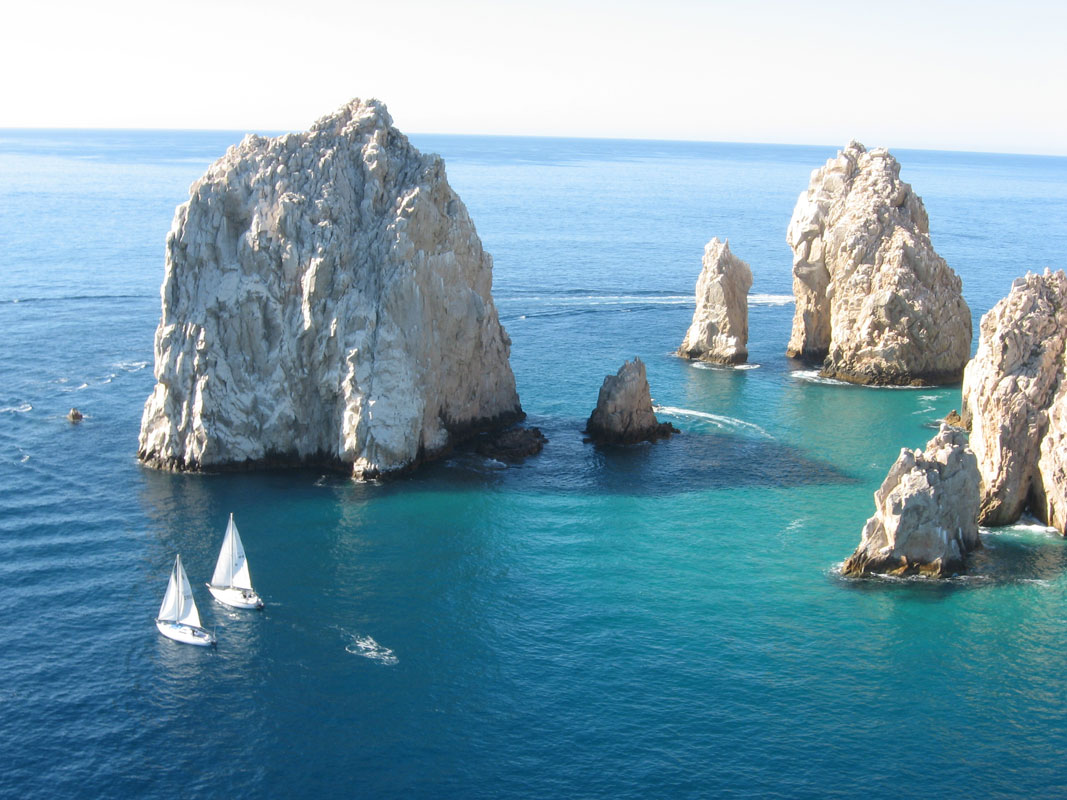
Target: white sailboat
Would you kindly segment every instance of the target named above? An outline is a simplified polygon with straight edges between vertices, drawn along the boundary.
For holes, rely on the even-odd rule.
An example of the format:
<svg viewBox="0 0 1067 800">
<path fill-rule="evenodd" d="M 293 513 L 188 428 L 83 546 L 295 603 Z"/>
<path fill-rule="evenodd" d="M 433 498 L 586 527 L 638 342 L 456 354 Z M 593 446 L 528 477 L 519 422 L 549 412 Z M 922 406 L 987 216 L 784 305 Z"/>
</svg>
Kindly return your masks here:
<svg viewBox="0 0 1067 800">
<path fill-rule="evenodd" d="M 221 603 L 238 608 L 256 609 L 263 608 L 264 603 L 252 588 L 247 559 L 232 513 L 231 514 L 212 580 L 207 585 L 212 595 Z"/>
<path fill-rule="evenodd" d="M 169 579 L 167 589 L 156 622 L 157 628 L 165 636 L 179 642 L 203 646 L 215 644 L 215 637 L 202 628 L 199 616 L 188 579 L 178 554 Z"/>
</svg>

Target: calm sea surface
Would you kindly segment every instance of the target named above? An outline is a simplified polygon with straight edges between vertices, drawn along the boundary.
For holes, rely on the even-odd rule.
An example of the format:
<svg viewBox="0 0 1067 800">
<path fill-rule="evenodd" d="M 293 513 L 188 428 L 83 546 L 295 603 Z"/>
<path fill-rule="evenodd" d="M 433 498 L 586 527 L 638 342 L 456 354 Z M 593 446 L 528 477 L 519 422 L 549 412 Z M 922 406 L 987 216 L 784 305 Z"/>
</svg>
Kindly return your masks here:
<svg viewBox="0 0 1067 800">
<path fill-rule="evenodd" d="M 401 480 L 371 486 L 303 471 L 215 476 L 170 475 L 141 468 L 134 456 L 142 406 L 152 387 L 152 336 L 159 317 L 164 237 L 190 185 L 241 133 L 0 131 L 0 795 L 7 797 L 349 796 L 642 798 L 735 795 L 796 797 L 1067 796 L 1067 543 L 1036 524 L 989 531 L 970 577 L 943 582 L 843 581 L 834 570 L 856 545 L 875 490 L 901 447 L 923 445 L 936 419 L 959 405 L 959 389 L 871 389 L 819 383 L 783 357 L 793 308 L 785 231 L 796 197 L 834 148 L 652 142 L 413 136 L 420 149 L 439 152 L 496 263 L 494 295 L 513 344 L 512 360 L 524 408 L 551 440 L 541 456 L 510 468 L 464 452 Z M 1067 159 L 897 150 L 903 173 L 927 203 L 935 246 L 959 274 L 976 322 L 1026 270 L 1067 267 Z M 689 324 L 703 244 L 716 234 L 752 266 L 750 370 L 701 369 L 671 356 Z M 647 363 L 654 399 L 684 435 L 631 449 L 594 449 L 580 435 L 604 376 L 637 354 Z M 213 602 L 205 589 L 230 511 L 236 514 L 265 612 L 235 612 Z M 181 646 L 158 635 L 153 624 L 176 551 L 183 556 L 206 627 L 217 629 L 217 650 Z M 77 427 L 63 419 L 73 405 L 87 416 Z"/>
</svg>

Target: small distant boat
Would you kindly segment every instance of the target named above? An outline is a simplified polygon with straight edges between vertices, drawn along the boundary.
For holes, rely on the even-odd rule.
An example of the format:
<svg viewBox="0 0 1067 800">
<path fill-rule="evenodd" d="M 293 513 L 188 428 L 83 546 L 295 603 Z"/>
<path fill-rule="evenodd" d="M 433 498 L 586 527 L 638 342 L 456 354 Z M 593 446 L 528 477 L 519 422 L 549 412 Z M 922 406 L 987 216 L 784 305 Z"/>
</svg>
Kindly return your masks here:
<svg viewBox="0 0 1067 800">
<path fill-rule="evenodd" d="M 214 636 L 202 628 L 198 612 L 186 573 L 181 563 L 180 554 L 176 558 L 169 580 L 165 596 L 156 620 L 157 627 L 164 636 L 179 642 L 203 646 L 214 645 L 216 641 Z"/>
<path fill-rule="evenodd" d="M 265 604 L 252 588 L 247 558 L 231 512 L 222 546 L 211 582 L 207 584 L 210 592 L 219 602 L 236 608 L 253 609 L 261 609 Z"/>
</svg>

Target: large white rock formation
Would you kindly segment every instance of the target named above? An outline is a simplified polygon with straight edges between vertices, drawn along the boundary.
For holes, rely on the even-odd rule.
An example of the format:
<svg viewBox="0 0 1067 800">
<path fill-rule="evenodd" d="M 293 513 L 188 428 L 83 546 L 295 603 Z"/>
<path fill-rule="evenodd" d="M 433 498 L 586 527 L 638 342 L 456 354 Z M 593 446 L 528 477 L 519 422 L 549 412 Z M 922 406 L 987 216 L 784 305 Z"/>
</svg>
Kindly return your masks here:
<svg viewBox="0 0 1067 800">
<path fill-rule="evenodd" d="M 678 431 L 669 423 L 660 423 L 654 415 L 645 364 L 636 356 L 633 361 L 626 361 L 614 376 L 606 376 L 599 392 L 597 405 L 587 422 L 586 432 L 590 440 L 599 443 L 628 444 L 665 437 Z"/>
<path fill-rule="evenodd" d="M 691 325 L 678 352 L 683 357 L 724 364 L 741 364 L 747 360 L 748 315 L 747 295 L 752 283 L 752 274 L 749 266 L 730 252 L 728 241 L 721 242 L 714 237 L 705 247 L 702 269 L 696 285 L 696 307 Z"/>
<path fill-rule="evenodd" d="M 796 307 L 787 355 L 823 363 L 823 376 L 870 384 L 934 384 L 959 381 L 970 352 L 972 316 L 961 294 L 961 280 L 931 246 L 927 214 L 920 198 L 899 177 L 900 164 L 884 149 L 867 150 L 855 141 L 813 173 L 809 187 L 798 199 L 786 237 L 793 252 Z"/>
<path fill-rule="evenodd" d="M 402 469 L 447 448 L 455 437 L 489 423 L 515 420 L 522 413 L 508 360 L 510 345 L 491 298 L 492 265 L 463 203 L 449 186 L 441 158 L 418 152 L 394 126 L 383 103 L 354 100 L 304 133 L 269 139 L 250 135 L 220 158 L 191 188 L 189 201 L 178 207 L 167 241 L 161 321 L 155 336 L 155 388 L 144 407 L 138 456 L 153 467 L 203 469 L 261 463 L 350 465 L 354 475 L 364 477 Z"/>
<path fill-rule="evenodd" d="M 966 433 L 942 424 L 938 434 L 929 441 L 924 451 L 904 448 L 875 495 L 875 513 L 866 523 L 859 546 L 843 566 L 843 574 L 857 576 L 875 573 L 947 576 L 964 569 L 966 553 L 981 546 L 977 522 L 979 499 L 979 473 L 975 456 L 968 447 Z"/>
<path fill-rule="evenodd" d="M 1043 275 L 1029 274 L 1014 281 L 1010 293 L 982 317 L 977 353 L 967 366 L 963 383 L 963 419 L 971 428 L 971 441 L 982 476 L 981 523 L 988 525 L 1012 524 L 1026 508 L 1064 533 L 1067 514 L 1067 304 L 1067 277 L 1062 270 L 1051 274 L 1047 269 Z"/>
</svg>

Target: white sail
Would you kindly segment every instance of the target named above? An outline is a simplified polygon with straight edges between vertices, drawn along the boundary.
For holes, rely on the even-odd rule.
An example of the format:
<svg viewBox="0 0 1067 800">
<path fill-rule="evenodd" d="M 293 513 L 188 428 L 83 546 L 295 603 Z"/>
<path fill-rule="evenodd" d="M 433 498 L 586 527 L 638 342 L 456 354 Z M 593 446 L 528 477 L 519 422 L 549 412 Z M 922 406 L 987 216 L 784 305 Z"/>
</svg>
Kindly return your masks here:
<svg viewBox="0 0 1067 800">
<path fill-rule="evenodd" d="M 168 621 L 177 621 L 180 615 L 181 593 L 178 572 L 180 568 L 180 554 L 176 560 L 170 576 L 166 592 L 157 619 Z"/>
<path fill-rule="evenodd" d="M 176 562 L 176 569 L 179 574 L 181 591 L 181 601 L 179 615 L 177 621 L 180 623 L 197 627 L 202 627 L 197 608 L 192 594 L 191 587 L 184 569 L 181 564 L 180 557 Z"/>
<path fill-rule="evenodd" d="M 222 546 L 212 579 L 211 584 L 217 587 L 231 587 L 252 590 L 252 585 L 247 560 L 237 527 L 231 514 Z"/>
</svg>

